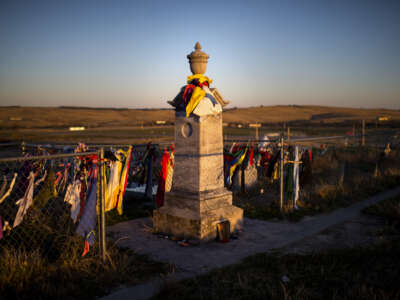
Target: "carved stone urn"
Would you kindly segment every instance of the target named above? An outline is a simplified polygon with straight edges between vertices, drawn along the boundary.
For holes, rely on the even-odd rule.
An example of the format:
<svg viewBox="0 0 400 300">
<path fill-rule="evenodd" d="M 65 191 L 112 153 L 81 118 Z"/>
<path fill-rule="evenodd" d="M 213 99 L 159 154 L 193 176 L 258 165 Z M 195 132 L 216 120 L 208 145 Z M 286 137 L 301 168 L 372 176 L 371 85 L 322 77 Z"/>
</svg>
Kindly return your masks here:
<svg viewBox="0 0 400 300">
<path fill-rule="evenodd" d="M 199 42 L 198 41 L 195 45 L 195 51 L 191 52 L 187 57 L 189 60 L 190 68 L 192 73 L 195 74 L 203 74 L 206 72 L 209 55 L 202 51 L 201 50 L 201 46 Z"/>
</svg>

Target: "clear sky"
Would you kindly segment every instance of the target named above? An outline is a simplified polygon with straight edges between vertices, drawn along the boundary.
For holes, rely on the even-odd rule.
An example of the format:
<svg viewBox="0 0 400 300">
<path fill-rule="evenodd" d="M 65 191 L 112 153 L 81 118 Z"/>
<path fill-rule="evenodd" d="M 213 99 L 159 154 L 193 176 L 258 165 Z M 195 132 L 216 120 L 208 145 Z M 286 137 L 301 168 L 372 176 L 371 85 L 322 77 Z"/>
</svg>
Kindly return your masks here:
<svg viewBox="0 0 400 300">
<path fill-rule="evenodd" d="M 190 73 L 186 55 L 193 51 L 194 42 L 199 41 L 210 57 L 206 74 L 214 80 L 213 85 L 236 107 L 284 104 L 304 104 L 361 107 L 380 107 L 400 109 L 400 1 L 370 0 L 351 1 L 316 0 L 238 1 L 144 1 L 79 1 L 1 0 L 0 5 L 0 105 L 51 106 L 67 105 L 77 106 L 142 108 L 147 107 L 170 107 L 165 103 L 176 95 Z"/>
</svg>

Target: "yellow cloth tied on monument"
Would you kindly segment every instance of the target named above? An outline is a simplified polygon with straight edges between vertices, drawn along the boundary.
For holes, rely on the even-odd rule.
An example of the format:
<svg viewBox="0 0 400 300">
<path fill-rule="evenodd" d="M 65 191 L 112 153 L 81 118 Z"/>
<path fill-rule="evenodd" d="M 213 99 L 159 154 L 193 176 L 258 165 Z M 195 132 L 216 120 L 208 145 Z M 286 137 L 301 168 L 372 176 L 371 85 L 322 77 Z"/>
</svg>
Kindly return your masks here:
<svg viewBox="0 0 400 300">
<path fill-rule="evenodd" d="M 212 82 L 212 80 L 206 76 L 205 76 L 201 74 L 193 74 L 195 75 L 188 76 L 187 79 L 187 83 L 190 83 L 192 80 L 197 79 L 198 79 L 200 83 L 204 83 L 206 80 L 210 85 Z"/>
<path fill-rule="evenodd" d="M 195 89 L 194 89 L 191 97 L 189 102 L 186 107 L 186 117 L 190 117 L 189 116 L 199 103 L 204 97 L 205 97 L 206 93 L 203 89 L 199 87 L 195 87 Z"/>
</svg>

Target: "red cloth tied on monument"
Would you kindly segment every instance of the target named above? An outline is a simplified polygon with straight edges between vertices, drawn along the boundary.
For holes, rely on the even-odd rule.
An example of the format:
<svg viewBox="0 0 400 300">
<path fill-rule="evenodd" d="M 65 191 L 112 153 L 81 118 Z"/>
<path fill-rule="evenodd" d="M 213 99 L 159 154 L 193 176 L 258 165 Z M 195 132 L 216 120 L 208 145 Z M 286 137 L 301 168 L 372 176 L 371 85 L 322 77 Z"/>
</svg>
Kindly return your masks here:
<svg viewBox="0 0 400 300">
<path fill-rule="evenodd" d="M 184 101 L 184 103 L 187 103 L 190 98 L 191 95 L 195 87 L 195 85 L 191 84 L 190 84 L 186 85 L 186 86 L 182 97 Z"/>
<path fill-rule="evenodd" d="M 185 104 L 187 104 L 191 98 L 192 93 L 196 86 L 201 87 L 205 86 L 209 87 L 209 83 L 206 81 L 202 83 L 197 79 L 195 79 L 191 81 L 190 84 L 186 85 L 183 93 L 182 98 Z"/>
</svg>

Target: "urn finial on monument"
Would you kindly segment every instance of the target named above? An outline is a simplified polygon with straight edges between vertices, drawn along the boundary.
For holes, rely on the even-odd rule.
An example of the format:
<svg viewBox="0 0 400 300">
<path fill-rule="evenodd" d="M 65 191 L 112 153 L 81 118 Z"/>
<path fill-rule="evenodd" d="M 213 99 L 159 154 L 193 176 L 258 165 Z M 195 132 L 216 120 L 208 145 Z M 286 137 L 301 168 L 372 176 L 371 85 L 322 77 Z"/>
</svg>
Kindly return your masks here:
<svg viewBox="0 0 400 300">
<path fill-rule="evenodd" d="M 191 52 L 187 57 L 189 60 L 190 68 L 192 73 L 195 74 L 204 74 L 206 71 L 208 59 L 210 56 L 201 50 L 201 46 L 199 42 L 198 41 L 195 45 L 195 51 Z"/>
</svg>

